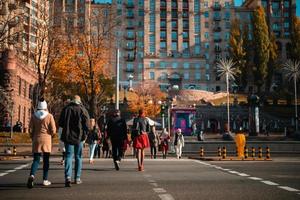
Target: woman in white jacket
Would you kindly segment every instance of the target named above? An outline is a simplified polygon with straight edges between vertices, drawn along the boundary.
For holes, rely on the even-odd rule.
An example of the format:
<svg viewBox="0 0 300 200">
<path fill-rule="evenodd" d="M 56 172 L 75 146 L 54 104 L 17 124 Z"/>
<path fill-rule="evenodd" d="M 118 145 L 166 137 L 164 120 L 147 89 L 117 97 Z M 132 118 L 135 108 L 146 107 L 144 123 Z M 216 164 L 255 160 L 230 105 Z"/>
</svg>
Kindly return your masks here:
<svg viewBox="0 0 300 200">
<path fill-rule="evenodd" d="M 175 134 L 174 141 L 174 145 L 176 149 L 177 160 L 178 159 L 180 159 L 182 154 L 182 147 L 184 147 L 184 137 L 182 133 L 180 128 L 178 128 Z"/>
</svg>

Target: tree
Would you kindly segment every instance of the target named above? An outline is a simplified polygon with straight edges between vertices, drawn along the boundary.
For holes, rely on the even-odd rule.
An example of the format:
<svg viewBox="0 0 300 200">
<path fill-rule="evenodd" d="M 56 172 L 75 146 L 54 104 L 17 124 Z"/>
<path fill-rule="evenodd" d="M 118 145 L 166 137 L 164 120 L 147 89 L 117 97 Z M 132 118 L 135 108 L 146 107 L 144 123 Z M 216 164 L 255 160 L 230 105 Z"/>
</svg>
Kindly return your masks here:
<svg viewBox="0 0 300 200">
<path fill-rule="evenodd" d="M 240 24 L 239 20 L 236 19 L 232 21 L 232 24 L 230 34 L 230 42 L 229 40 L 230 48 L 230 56 L 236 64 L 236 72 L 239 77 L 239 79 L 237 79 L 237 83 L 239 87 L 244 88 L 246 84 L 247 80 L 246 65 L 246 52 L 244 42 L 244 38 L 242 33 L 240 29 Z"/>
<path fill-rule="evenodd" d="M 255 79 L 255 84 L 257 87 L 258 94 L 261 94 L 261 87 L 262 87 L 267 76 L 268 70 L 268 64 L 270 56 L 269 50 L 270 44 L 269 33 L 268 26 L 266 21 L 264 9 L 264 8 L 260 6 L 254 11 L 253 18 L 253 34 L 254 38 L 253 42 L 255 51 L 254 52 L 254 60 L 255 66 L 253 69 L 253 71 Z"/>
<path fill-rule="evenodd" d="M 297 133 L 298 131 L 298 118 L 297 101 L 297 79 L 299 79 L 300 77 L 300 63 L 299 61 L 295 61 L 289 60 L 283 65 L 283 69 L 284 73 L 290 82 L 292 79 L 294 83 L 294 87 L 295 103 L 295 122 L 296 120 L 295 127 Z"/>
<path fill-rule="evenodd" d="M 289 49 L 288 50 L 289 57 L 294 60 L 300 60 L 300 21 L 299 17 L 295 16 L 294 15 L 292 19 L 291 36 L 291 44 Z"/>
<path fill-rule="evenodd" d="M 95 12 L 93 11 L 89 17 L 85 21 L 86 25 L 84 27 L 80 26 L 71 28 L 71 32 L 67 30 L 65 40 L 60 47 L 62 53 L 58 61 L 55 65 L 52 75 L 54 82 L 59 81 L 66 85 L 72 86 L 68 88 L 76 90 L 75 94 L 82 93 L 83 97 L 86 101 L 91 116 L 96 118 L 97 110 L 97 105 L 103 101 L 103 97 L 113 90 L 110 78 L 112 74 L 110 65 L 109 65 L 112 58 L 111 54 L 112 52 L 114 37 L 113 33 L 117 23 L 114 12 L 107 13 L 102 10 Z"/>
<path fill-rule="evenodd" d="M 249 76 L 251 76 L 251 68 L 253 65 L 253 45 L 252 41 L 249 37 L 249 28 L 248 23 L 244 23 L 243 28 L 243 32 L 242 36 L 243 40 L 243 47 L 245 51 L 245 57 L 244 55 L 245 62 L 245 66 L 241 71 L 241 84 L 244 90 L 248 84 Z"/>
<path fill-rule="evenodd" d="M 0 5 L 0 49 L 3 50 L 9 48 L 11 49 L 14 46 L 21 43 L 17 43 L 20 39 L 22 35 L 23 30 L 23 26 L 21 26 L 23 21 L 24 15 L 24 11 L 22 8 L 22 1 L 16 1 L 12 3 L 8 0 L 1 0 Z"/>
<path fill-rule="evenodd" d="M 166 98 L 166 94 L 162 92 L 161 91 L 159 87 L 158 83 L 151 81 L 145 81 L 133 88 L 133 92 L 131 92 L 129 96 L 128 94 L 129 106 L 129 110 L 134 113 L 138 113 L 138 109 L 143 109 L 146 115 L 147 116 L 152 117 L 156 117 L 160 112 L 160 106 L 158 103 L 159 100 L 163 100 Z"/>
<path fill-rule="evenodd" d="M 229 100 L 230 95 L 229 92 L 229 80 L 235 80 L 235 77 L 237 73 L 237 69 L 233 66 L 235 66 L 235 64 L 232 59 L 221 59 L 217 65 L 217 71 L 219 75 L 220 76 L 224 76 L 226 77 L 227 95 L 227 114 L 228 134 L 230 131 L 230 117 Z"/>
<path fill-rule="evenodd" d="M 270 41 L 268 51 L 269 49 L 269 59 L 267 71 L 267 75 L 265 85 L 265 92 L 268 93 L 270 89 L 274 73 L 274 72 L 276 69 L 276 62 L 278 55 L 277 50 L 278 48 L 276 42 L 276 38 L 273 32 L 270 32 Z"/>
</svg>

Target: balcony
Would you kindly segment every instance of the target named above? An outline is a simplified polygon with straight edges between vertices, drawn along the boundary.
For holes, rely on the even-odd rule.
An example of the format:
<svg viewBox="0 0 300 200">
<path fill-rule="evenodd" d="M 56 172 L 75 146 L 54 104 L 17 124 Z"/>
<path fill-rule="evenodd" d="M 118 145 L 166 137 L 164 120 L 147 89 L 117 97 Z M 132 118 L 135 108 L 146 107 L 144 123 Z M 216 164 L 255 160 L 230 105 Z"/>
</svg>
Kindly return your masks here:
<svg viewBox="0 0 300 200">
<path fill-rule="evenodd" d="M 214 27 L 213 30 L 215 32 L 221 32 L 221 27 L 217 26 L 219 27 Z"/>
<path fill-rule="evenodd" d="M 222 52 L 222 49 L 219 47 L 217 47 L 214 49 L 216 53 L 218 53 Z"/>
<path fill-rule="evenodd" d="M 221 17 L 217 16 L 219 17 L 215 16 L 213 18 L 214 21 L 221 21 Z"/>
<path fill-rule="evenodd" d="M 127 62 L 131 62 L 135 61 L 135 56 L 124 56 L 124 60 L 129 61 Z"/>
<path fill-rule="evenodd" d="M 125 68 L 124 71 L 128 73 L 134 73 L 135 70 L 132 68 Z"/>
<path fill-rule="evenodd" d="M 125 46 L 127 47 L 122 48 L 127 51 L 131 51 L 135 50 L 135 47 L 131 47 Z"/>
<path fill-rule="evenodd" d="M 124 3 L 125 7 L 128 9 L 132 9 L 136 6 L 132 3 Z"/>
<path fill-rule="evenodd" d="M 129 19 L 134 19 L 135 15 L 134 17 L 134 14 L 130 14 L 132 15 L 126 15 L 126 18 Z"/>
<path fill-rule="evenodd" d="M 212 6 L 213 11 L 220 11 L 221 9 L 221 5 L 216 5 Z"/>
<path fill-rule="evenodd" d="M 215 41 L 213 42 L 222 42 L 222 39 L 218 38 L 213 40 Z"/>
<path fill-rule="evenodd" d="M 129 40 L 134 40 L 136 38 L 133 36 L 129 36 L 125 35 L 124 38 L 124 39 Z"/>
</svg>

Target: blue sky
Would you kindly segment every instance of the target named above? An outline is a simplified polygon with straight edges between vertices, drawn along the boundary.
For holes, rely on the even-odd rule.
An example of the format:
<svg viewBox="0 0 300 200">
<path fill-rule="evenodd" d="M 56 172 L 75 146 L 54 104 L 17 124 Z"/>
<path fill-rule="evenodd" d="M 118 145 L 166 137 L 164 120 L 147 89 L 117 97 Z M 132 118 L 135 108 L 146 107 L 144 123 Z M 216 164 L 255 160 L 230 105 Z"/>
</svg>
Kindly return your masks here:
<svg viewBox="0 0 300 200">
<path fill-rule="evenodd" d="M 299 16 L 300 16 L 300 5 L 297 5 L 300 3 L 296 4 L 296 8 L 297 6 L 296 11 L 296 15 Z M 241 5 L 241 4 L 243 0 L 235 0 L 235 4 L 238 6 Z M 95 0 L 98 2 L 106 2 L 104 3 L 109 2 L 110 2 L 113 0 Z"/>
</svg>

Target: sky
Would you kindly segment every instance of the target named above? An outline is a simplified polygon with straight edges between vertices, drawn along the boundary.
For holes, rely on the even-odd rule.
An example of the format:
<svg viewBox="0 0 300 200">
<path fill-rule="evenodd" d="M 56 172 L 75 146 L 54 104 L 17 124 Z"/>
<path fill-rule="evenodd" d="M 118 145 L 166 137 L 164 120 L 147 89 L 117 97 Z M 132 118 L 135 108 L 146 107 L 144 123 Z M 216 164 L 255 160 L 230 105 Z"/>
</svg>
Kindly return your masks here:
<svg viewBox="0 0 300 200">
<path fill-rule="evenodd" d="M 297 4 L 296 2 L 296 15 L 300 17 L 300 7 L 299 3 Z M 235 0 L 235 4 L 238 6 L 241 5 L 241 4 L 243 0 Z M 113 0 L 95 0 L 98 2 L 102 2 L 107 3 L 105 2 L 110 2 Z"/>
</svg>

